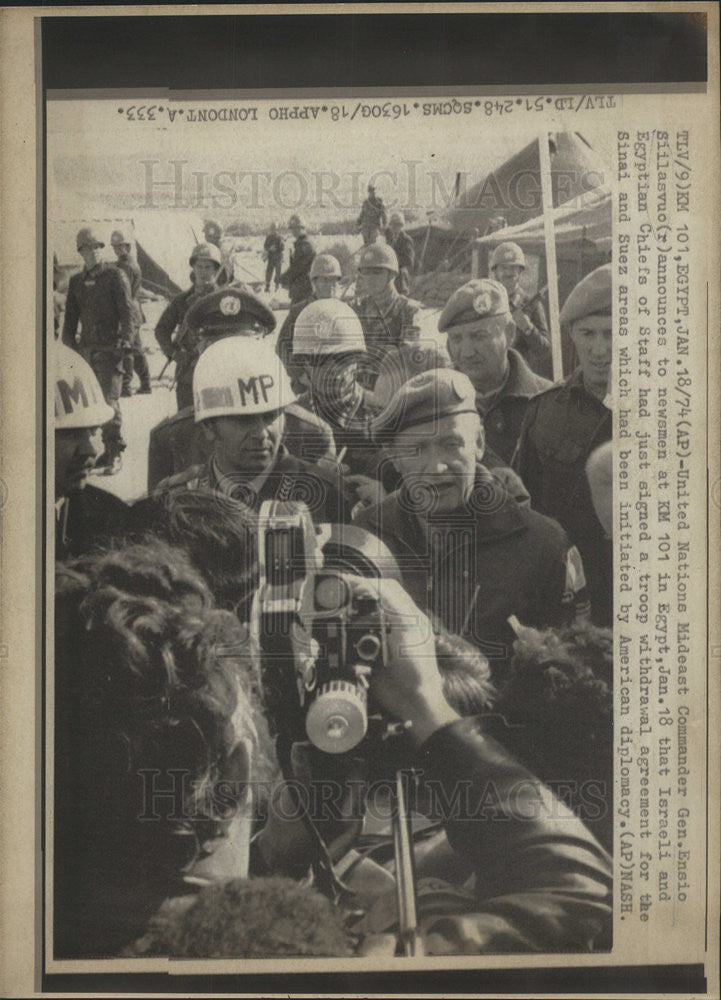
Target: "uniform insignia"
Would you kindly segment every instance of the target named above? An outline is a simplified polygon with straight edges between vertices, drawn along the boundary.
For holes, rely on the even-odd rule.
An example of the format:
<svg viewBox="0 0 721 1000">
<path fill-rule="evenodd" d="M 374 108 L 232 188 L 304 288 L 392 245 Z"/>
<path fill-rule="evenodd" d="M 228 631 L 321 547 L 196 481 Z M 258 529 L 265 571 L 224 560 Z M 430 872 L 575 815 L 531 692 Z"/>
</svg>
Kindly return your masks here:
<svg viewBox="0 0 721 1000">
<path fill-rule="evenodd" d="M 489 312 L 492 306 L 492 302 L 490 294 L 486 292 L 481 292 L 473 299 L 473 307 L 476 312 L 480 314 L 484 314 Z"/>
<path fill-rule="evenodd" d="M 221 311 L 225 316 L 236 315 L 241 311 L 241 304 L 240 299 L 229 295 L 222 298 L 219 305 Z"/>
</svg>

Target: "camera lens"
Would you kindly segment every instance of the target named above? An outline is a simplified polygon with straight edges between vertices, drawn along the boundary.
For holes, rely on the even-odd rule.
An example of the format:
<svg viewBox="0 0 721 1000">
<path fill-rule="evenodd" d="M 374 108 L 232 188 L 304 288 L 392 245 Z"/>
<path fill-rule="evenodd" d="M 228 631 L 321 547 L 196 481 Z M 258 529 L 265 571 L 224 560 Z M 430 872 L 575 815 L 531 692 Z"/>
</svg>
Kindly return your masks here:
<svg viewBox="0 0 721 1000">
<path fill-rule="evenodd" d="M 356 652 L 360 659 L 367 661 L 374 660 L 377 656 L 381 649 L 381 643 L 379 638 L 371 633 L 361 637 L 355 645 Z"/>
<path fill-rule="evenodd" d="M 316 605 L 321 609 L 330 611 L 334 610 L 338 610 L 346 605 L 349 600 L 349 592 L 346 583 L 338 577 L 334 576 L 327 576 L 317 581 L 315 589 L 315 597 Z"/>
</svg>

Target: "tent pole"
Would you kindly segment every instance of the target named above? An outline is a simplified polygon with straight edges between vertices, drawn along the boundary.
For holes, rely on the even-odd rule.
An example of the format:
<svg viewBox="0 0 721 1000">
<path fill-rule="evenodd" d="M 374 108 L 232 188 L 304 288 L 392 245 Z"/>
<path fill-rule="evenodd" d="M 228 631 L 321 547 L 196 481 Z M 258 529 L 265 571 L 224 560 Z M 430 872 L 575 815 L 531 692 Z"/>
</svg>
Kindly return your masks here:
<svg viewBox="0 0 721 1000">
<path fill-rule="evenodd" d="M 559 315 L 558 280 L 554 225 L 549 144 L 549 135 L 544 130 L 539 137 L 539 153 L 546 255 L 546 270 L 548 285 L 549 319 L 551 336 L 552 360 L 554 382 L 563 378 L 562 349 Z"/>
</svg>

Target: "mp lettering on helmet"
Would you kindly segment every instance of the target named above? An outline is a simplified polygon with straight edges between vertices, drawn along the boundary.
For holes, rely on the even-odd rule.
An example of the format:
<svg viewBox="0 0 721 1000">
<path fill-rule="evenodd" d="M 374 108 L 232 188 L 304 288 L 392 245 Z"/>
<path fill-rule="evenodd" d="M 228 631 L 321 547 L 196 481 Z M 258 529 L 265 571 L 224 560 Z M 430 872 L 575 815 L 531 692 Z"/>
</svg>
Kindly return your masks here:
<svg viewBox="0 0 721 1000">
<path fill-rule="evenodd" d="M 86 409 L 93 403 L 99 402 L 95 395 L 93 385 L 87 386 L 80 377 L 74 377 L 72 385 L 65 379 L 56 380 L 55 403 L 56 416 L 73 414 L 77 409 Z M 89 388 L 93 399 L 88 399 L 88 388 Z"/>
<path fill-rule="evenodd" d="M 268 374 L 263 374 L 259 376 L 252 376 L 247 382 L 241 378 L 237 379 L 241 405 L 244 406 L 248 405 L 245 398 L 252 395 L 252 404 L 257 406 L 260 400 L 259 397 L 262 393 L 262 399 L 264 403 L 269 403 L 269 391 L 274 386 L 275 382 L 274 378 Z"/>
</svg>

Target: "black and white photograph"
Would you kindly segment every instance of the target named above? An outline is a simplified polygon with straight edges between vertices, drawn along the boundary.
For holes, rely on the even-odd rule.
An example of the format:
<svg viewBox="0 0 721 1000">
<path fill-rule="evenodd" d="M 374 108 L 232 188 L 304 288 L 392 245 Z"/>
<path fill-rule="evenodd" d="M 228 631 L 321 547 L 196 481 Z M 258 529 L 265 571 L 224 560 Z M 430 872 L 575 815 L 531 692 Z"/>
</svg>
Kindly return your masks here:
<svg viewBox="0 0 721 1000">
<path fill-rule="evenodd" d="M 527 13 L 454 3 L 435 13 L 251 14 L 229 4 L 210 14 L 39 16 L 34 29 L 39 87 L 37 209 L 39 465 L 37 738 L 36 993 L 73 991 L 411 993 L 632 995 L 646 993 L 711 996 L 717 905 L 714 730 L 715 536 L 718 517 L 717 399 L 718 229 L 718 135 L 706 135 L 717 102 L 718 45 L 705 62 L 713 5 L 618 17 L 623 36 L 602 36 L 599 14 Z M 626 56 L 662 37 L 680 62 L 660 56 L 627 72 Z M 483 74 L 471 70 L 469 39 L 499 43 Z M 556 79 L 538 49 L 579 44 Z M 515 30 L 528 65 L 515 53 L 504 78 L 498 55 Z M 204 69 L 156 54 L 163 37 L 182 62 L 194 44 Z M 371 68 L 355 58 L 362 40 L 380 38 Z M 298 39 L 294 84 L 281 46 Z M 118 41 L 118 62 L 107 70 L 107 28 Z M 610 72 L 580 58 L 595 45 Z M 419 29 L 440 38 L 436 64 Z"/>
</svg>

